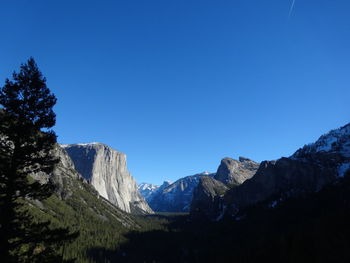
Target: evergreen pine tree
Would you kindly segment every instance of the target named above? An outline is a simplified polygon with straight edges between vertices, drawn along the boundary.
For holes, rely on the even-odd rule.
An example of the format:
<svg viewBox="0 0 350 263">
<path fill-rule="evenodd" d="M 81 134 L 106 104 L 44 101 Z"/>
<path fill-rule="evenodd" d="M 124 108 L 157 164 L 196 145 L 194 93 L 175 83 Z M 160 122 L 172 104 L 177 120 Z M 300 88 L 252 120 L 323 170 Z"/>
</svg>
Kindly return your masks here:
<svg viewBox="0 0 350 263">
<path fill-rule="evenodd" d="M 52 153 L 56 143 L 56 134 L 51 129 L 55 124 L 55 115 L 53 108 L 56 102 L 56 98 L 46 86 L 46 80 L 39 70 L 33 58 L 30 58 L 26 64 L 22 64 L 19 73 L 13 72 L 13 80 L 6 79 L 5 84 L 0 90 L 0 103 L 2 107 L 0 114 L 0 256 L 2 262 L 61 262 L 61 257 L 56 253 L 60 251 L 60 246 L 67 240 L 74 238 L 77 234 L 69 234 L 68 229 L 52 229 L 49 222 L 35 223 L 33 219 L 28 212 L 26 206 L 28 200 L 43 200 L 53 194 L 53 188 L 50 183 L 42 184 L 31 179 L 32 174 L 42 173 L 51 174 L 58 160 Z"/>
</svg>

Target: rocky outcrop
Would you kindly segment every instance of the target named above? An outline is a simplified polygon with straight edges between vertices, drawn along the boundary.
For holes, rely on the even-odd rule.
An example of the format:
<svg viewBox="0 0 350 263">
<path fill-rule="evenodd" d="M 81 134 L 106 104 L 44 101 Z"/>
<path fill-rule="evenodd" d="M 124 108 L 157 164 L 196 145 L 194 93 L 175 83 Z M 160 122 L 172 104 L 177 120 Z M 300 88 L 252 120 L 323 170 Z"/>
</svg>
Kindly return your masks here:
<svg viewBox="0 0 350 263">
<path fill-rule="evenodd" d="M 93 186 L 76 171 L 73 162 L 65 150 L 57 144 L 52 153 L 57 157 L 59 161 L 50 175 L 42 173 L 33 175 L 34 178 L 44 183 L 50 181 L 54 188 L 56 194 L 61 200 L 61 205 L 71 207 L 72 211 L 85 213 L 89 212 L 89 218 L 93 217 L 95 220 L 99 221 L 103 224 L 109 224 L 115 226 L 120 224 L 124 227 L 134 229 L 140 227 L 134 219 L 134 218 L 120 209 L 113 205 L 107 200 L 100 197 L 98 193 Z M 37 200 L 34 200 L 34 204 L 38 205 L 42 212 L 48 212 L 50 214 L 58 210 L 58 214 L 61 213 L 59 202 L 50 202 L 45 204 Z M 83 208 L 82 210 L 78 211 L 75 210 L 77 206 Z M 77 216 L 84 216 L 84 215 L 81 214 Z M 72 202 L 68 200 L 75 200 Z"/>
<path fill-rule="evenodd" d="M 222 209 L 223 213 L 230 216 L 234 215 L 243 208 L 266 200 L 275 198 L 274 205 L 280 200 L 310 192 L 316 192 L 323 188 L 324 186 L 337 180 L 337 178 L 342 177 L 350 168 L 350 124 L 332 131 L 327 134 L 322 136 L 314 143 L 305 146 L 297 151 L 288 158 L 282 158 L 275 161 L 265 161 L 261 163 L 258 170 L 253 177 L 242 184 L 227 191 L 221 203 L 217 204 L 217 209 Z M 209 215 L 209 219 L 216 220 L 216 214 Z"/>
<path fill-rule="evenodd" d="M 213 176 L 214 174 L 206 172 L 182 178 L 169 185 L 162 185 L 149 199 L 149 203 L 151 207 L 154 211 L 161 212 L 189 212 L 192 200 L 193 192 L 199 181 L 202 176 Z"/>
<path fill-rule="evenodd" d="M 73 162 L 67 153 L 64 149 L 57 145 L 55 148 L 55 155 L 58 156 L 59 162 L 56 166 L 51 176 L 51 179 L 54 183 L 56 192 L 61 199 L 66 199 L 72 195 L 73 189 L 72 179 L 80 180 L 86 183 L 87 182 L 75 169 Z"/>
<path fill-rule="evenodd" d="M 195 219 L 212 218 L 220 219 L 223 210 L 222 203 L 223 205 L 222 199 L 224 195 L 227 191 L 229 189 L 226 185 L 219 181 L 207 176 L 202 176 L 198 185 L 194 190 L 193 197 L 191 204 L 191 209 L 190 213 Z"/>
<path fill-rule="evenodd" d="M 87 183 L 87 182 L 75 169 L 74 164 L 71 159 L 68 155 L 66 151 L 57 144 L 52 151 L 52 155 L 56 157 L 58 161 L 53 171 L 50 175 L 43 172 L 39 172 L 31 175 L 33 178 L 43 184 L 51 182 L 54 188 L 55 192 L 60 198 L 64 200 L 69 198 L 74 190 L 73 181 L 78 180 Z"/>
<path fill-rule="evenodd" d="M 276 161 L 266 161 L 261 164 L 258 171 L 254 177 L 239 187 L 230 191 L 227 195 L 226 199 L 226 203 L 239 207 L 250 205 L 266 199 L 273 195 L 279 194 L 285 196 L 295 195 L 305 192 L 313 192 L 318 191 L 325 185 L 344 175 L 350 163 L 350 124 L 345 126 L 331 131 L 327 134 L 323 135 L 314 143 L 305 146 L 297 151 L 290 158 L 282 158 Z"/>
<path fill-rule="evenodd" d="M 213 178 L 203 177 L 194 191 L 191 205 L 190 214 L 195 218 L 208 218 L 215 219 L 219 218 L 224 214 L 222 213 L 223 207 L 223 196 L 229 189 L 240 185 L 246 180 L 251 178 L 256 172 L 258 170 L 259 164 L 247 158 L 239 157 L 239 160 L 235 160 L 231 158 L 226 158 L 222 159 L 217 171 Z"/>
<path fill-rule="evenodd" d="M 89 143 L 87 144 L 80 144 L 62 145 L 72 160 L 76 169 L 97 191 L 100 195 L 108 200 L 119 208 L 129 213 L 133 212 L 142 213 L 151 213 L 153 212 L 144 199 L 138 192 L 136 182 L 127 169 L 126 162 L 126 154 L 117 151 L 106 145 L 99 143 Z"/>
<path fill-rule="evenodd" d="M 277 195 L 281 198 L 285 198 L 301 194 L 307 192 L 314 192 L 319 190 L 325 185 L 335 180 L 337 176 L 337 162 L 328 162 L 328 165 L 323 165 L 313 162 L 307 162 L 286 158 L 282 158 L 276 161 L 266 161 L 262 162 L 258 171 L 252 179 L 248 180 L 238 187 L 230 189 L 224 199 L 224 203 L 230 211 L 229 214 L 234 214 L 239 208 L 254 204 L 263 201 L 272 196 Z M 327 159 L 329 157 L 323 156 Z"/>
<path fill-rule="evenodd" d="M 239 157 L 238 161 L 231 158 L 225 158 L 221 160 L 221 163 L 214 178 L 219 181 L 227 185 L 238 185 L 242 184 L 245 180 L 249 179 L 255 174 L 259 167 L 259 163 L 257 163 L 247 158 Z"/>
</svg>

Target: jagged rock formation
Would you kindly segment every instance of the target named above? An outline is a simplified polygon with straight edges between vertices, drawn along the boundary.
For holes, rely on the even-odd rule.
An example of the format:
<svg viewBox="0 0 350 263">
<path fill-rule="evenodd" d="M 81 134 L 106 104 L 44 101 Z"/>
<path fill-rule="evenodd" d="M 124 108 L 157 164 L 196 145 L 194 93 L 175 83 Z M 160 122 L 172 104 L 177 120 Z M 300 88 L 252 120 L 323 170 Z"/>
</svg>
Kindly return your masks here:
<svg viewBox="0 0 350 263">
<path fill-rule="evenodd" d="M 202 173 L 182 178 L 169 185 L 165 182 L 154 194 L 149 197 L 149 203 L 151 207 L 154 211 L 161 212 L 187 212 L 190 210 L 190 206 L 192 199 L 193 192 L 194 188 L 198 185 L 199 179 L 203 176 L 215 176 L 211 173 L 205 172 Z"/>
<path fill-rule="evenodd" d="M 244 207 L 264 200 L 274 195 L 282 195 L 286 197 L 299 194 L 306 192 L 312 192 L 320 190 L 324 185 L 333 181 L 336 177 L 336 163 L 329 162 L 329 165 L 323 166 L 313 162 L 305 162 L 288 158 L 282 158 L 276 161 L 266 161 L 262 162 L 258 171 L 252 179 L 247 181 L 240 186 L 230 190 L 225 197 L 224 203 L 234 212 L 241 207 Z"/>
<path fill-rule="evenodd" d="M 139 193 L 137 189 L 137 185 L 134 179 L 128 171 L 126 164 L 126 154 L 114 150 L 108 146 L 100 143 L 89 143 L 87 144 L 80 144 L 62 145 L 74 163 L 76 169 L 97 191 L 100 195 L 108 200 L 119 208 L 129 213 L 152 213 L 152 211 L 144 199 Z"/>
<path fill-rule="evenodd" d="M 222 202 L 217 207 L 217 209 L 222 209 L 223 214 L 230 215 L 234 215 L 242 208 L 275 197 L 274 205 L 280 200 L 305 193 L 319 191 L 323 186 L 332 182 L 343 176 L 350 169 L 350 124 L 332 131 L 327 134 L 322 136 L 314 143 L 305 146 L 297 151 L 290 158 L 282 158 L 276 161 L 265 161 L 261 163 L 259 168 L 255 175 L 250 179 L 245 181 L 242 185 L 230 189 L 225 195 Z M 209 218 L 214 220 L 218 214 L 211 214 Z"/>
<path fill-rule="evenodd" d="M 349 167 L 350 161 L 350 124 L 339 129 L 333 130 L 327 134 L 322 136 L 314 143 L 307 145 L 300 149 L 289 158 L 282 158 L 276 161 L 266 161 L 261 164 L 258 171 L 255 176 L 240 187 L 230 191 L 225 198 L 225 202 L 236 208 L 242 207 L 262 201 L 273 195 L 279 194 L 285 196 L 296 195 L 305 192 L 313 192 L 318 191 L 325 185 L 337 179 L 338 176 L 343 176 L 345 172 Z"/>
<path fill-rule="evenodd" d="M 250 179 L 256 172 L 259 167 L 259 163 L 257 163 L 247 158 L 239 157 L 238 161 L 231 158 L 225 158 L 221 160 L 221 163 L 214 178 L 219 181 L 227 185 L 238 185 L 242 184 L 245 180 Z"/>
<path fill-rule="evenodd" d="M 193 197 L 191 204 L 191 210 L 190 212 L 193 217 L 197 219 L 202 219 L 203 215 L 206 218 L 210 217 L 214 217 L 218 219 L 222 214 L 222 198 L 229 188 L 229 187 L 217 180 L 211 177 L 206 176 L 202 176 L 198 185 L 194 190 Z"/>
</svg>

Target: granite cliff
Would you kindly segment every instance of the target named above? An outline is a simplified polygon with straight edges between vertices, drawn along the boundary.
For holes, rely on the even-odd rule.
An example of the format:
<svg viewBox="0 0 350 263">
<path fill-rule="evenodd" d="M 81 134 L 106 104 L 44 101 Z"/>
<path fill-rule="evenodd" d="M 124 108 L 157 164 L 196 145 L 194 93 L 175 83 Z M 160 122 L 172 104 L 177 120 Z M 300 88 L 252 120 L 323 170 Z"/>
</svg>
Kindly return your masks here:
<svg viewBox="0 0 350 263">
<path fill-rule="evenodd" d="M 256 172 L 260 164 L 246 158 L 240 156 L 238 161 L 228 157 L 221 160 L 221 163 L 217 170 L 216 175 L 213 177 L 217 180 L 227 185 L 238 185 L 242 184 L 245 180 L 250 179 Z"/>
<path fill-rule="evenodd" d="M 205 218 L 218 219 L 222 217 L 222 211 L 224 207 L 223 199 L 225 194 L 229 189 L 237 187 L 249 179 L 252 178 L 258 169 L 259 164 L 245 157 L 239 157 L 239 160 L 235 160 L 227 157 L 222 159 L 220 164 L 214 177 L 202 177 L 198 184 L 198 186 L 194 189 L 190 212 L 192 216 L 198 219 Z"/>
<path fill-rule="evenodd" d="M 153 212 L 143 197 L 139 194 L 136 182 L 127 169 L 126 158 L 125 154 L 117 151 L 108 146 L 101 143 L 89 143 L 85 144 L 80 144 L 60 145 L 65 149 L 72 160 L 76 169 L 97 191 L 100 195 L 108 200 L 122 210 L 129 213 L 151 213 Z"/>
</svg>

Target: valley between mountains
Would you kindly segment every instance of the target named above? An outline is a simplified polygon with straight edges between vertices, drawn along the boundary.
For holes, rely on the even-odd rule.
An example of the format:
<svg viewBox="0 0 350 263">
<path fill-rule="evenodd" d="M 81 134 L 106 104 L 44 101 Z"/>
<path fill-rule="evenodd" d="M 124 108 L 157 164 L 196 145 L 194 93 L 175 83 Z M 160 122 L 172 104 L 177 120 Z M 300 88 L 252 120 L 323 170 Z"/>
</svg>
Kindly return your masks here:
<svg viewBox="0 0 350 263">
<path fill-rule="evenodd" d="M 221 160 L 216 173 L 205 172 L 180 178 L 174 182 L 165 181 L 161 186 L 145 183 L 138 184 L 128 171 L 126 161 L 126 155 L 102 143 L 93 143 L 62 145 L 57 145 L 55 153 L 60 161 L 51 175 L 34 174 L 33 178 L 43 183 L 51 180 L 55 186 L 55 195 L 44 201 L 31 200 L 28 204 L 33 215 L 38 218 L 48 218 L 58 226 L 67 226 L 80 231 L 80 236 L 71 243 L 65 246 L 62 252 L 65 259 L 76 259 L 76 262 L 255 262 L 259 261 L 280 262 L 346 262 L 350 260 L 350 229 L 348 223 L 350 219 L 350 123 L 321 136 L 316 142 L 304 146 L 288 157 L 257 163 L 245 157 L 240 157 L 238 161 L 227 157 Z"/>
<path fill-rule="evenodd" d="M 1 2 L 0 83 L 0 263 L 350 263 L 350 0 L 303 0 L 166 1 L 162 0 L 104 1 L 75 1 L 14 0 Z"/>
</svg>

